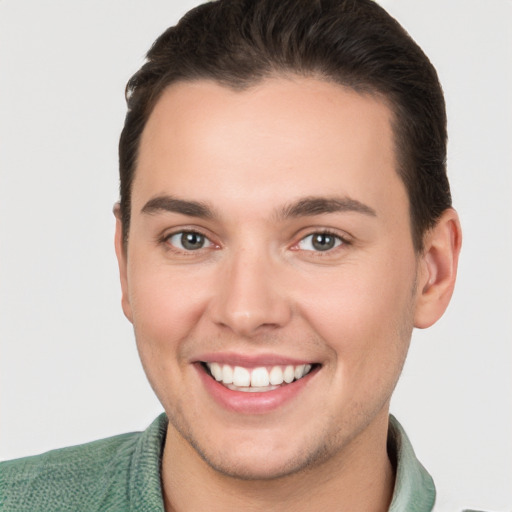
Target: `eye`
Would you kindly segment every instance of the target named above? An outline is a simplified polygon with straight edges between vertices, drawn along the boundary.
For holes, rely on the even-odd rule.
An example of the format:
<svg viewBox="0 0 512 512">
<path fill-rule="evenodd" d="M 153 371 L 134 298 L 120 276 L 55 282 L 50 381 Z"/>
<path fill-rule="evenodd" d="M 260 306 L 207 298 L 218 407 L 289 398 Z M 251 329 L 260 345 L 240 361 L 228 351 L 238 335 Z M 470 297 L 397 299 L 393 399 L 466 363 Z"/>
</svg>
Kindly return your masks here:
<svg viewBox="0 0 512 512">
<path fill-rule="evenodd" d="M 298 243 L 298 247 L 300 250 L 313 251 L 318 251 L 323 252 L 331 250 L 341 245 L 344 241 L 338 236 L 328 233 L 314 233 L 305 237 Z"/>
<path fill-rule="evenodd" d="M 205 248 L 213 246 L 212 242 L 206 237 L 200 233 L 192 231 L 184 231 L 175 233 L 167 237 L 166 241 L 171 245 L 180 250 L 187 251 L 194 251 Z"/>
</svg>

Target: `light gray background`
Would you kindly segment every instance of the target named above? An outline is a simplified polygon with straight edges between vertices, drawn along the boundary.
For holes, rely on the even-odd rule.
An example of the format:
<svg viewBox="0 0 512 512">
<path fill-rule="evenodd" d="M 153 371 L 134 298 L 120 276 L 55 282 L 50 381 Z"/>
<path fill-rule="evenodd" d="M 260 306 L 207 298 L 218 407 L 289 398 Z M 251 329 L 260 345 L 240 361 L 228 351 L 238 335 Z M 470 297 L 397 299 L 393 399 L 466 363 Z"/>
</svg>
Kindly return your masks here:
<svg viewBox="0 0 512 512">
<path fill-rule="evenodd" d="M 140 367 L 130 325 L 122 315 L 114 250 L 112 205 L 117 198 L 117 142 L 125 111 L 123 88 L 130 75 L 141 65 L 145 52 L 160 33 L 197 2 L 161 0 L 0 0 L 0 459 L 13 458 L 146 427 L 161 410 Z M 455 204 L 462 218 L 464 240 L 457 291 L 445 317 L 431 329 L 415 333 L 409 358 L 391 408 L 409 433 L 420 459 L 433 475 L 441 492 L 440 505 L 454 503 L 500 511 L 512 511 L 512 210 L 510 204 L 512 189 L 512 2 L 508 0 L 385 0 L 381 1 L 421 45 L 436 66 L 445 89 L 449 116 L 449 167 Z"/>
</svg>

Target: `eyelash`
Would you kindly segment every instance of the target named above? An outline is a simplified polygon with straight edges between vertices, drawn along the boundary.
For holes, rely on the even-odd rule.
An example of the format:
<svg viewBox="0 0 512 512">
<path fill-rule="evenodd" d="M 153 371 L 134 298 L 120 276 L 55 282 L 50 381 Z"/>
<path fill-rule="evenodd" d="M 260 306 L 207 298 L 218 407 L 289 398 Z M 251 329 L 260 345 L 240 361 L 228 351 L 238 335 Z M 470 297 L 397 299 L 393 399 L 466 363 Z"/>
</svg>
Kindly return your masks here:
<svg viewBox="0 0 512 512">
<path fill-rule="evenodd" d="M 302 250 L 316 257 L 326 257 L 330 255 L 344 247 L 351 245 L 351 241 L 344 236 L 327 229 L 319 229 L 310 232 L 299 239 L 299 241 L 292 246 L 290 250 L 298 251 Z M 211 241 L 209 237 L 200 231 L 195 229 L 184 229 L 163 235 L 158 241 L 161 244 L 168 250 L 182 255 L 191 256 L 202 251 L 203 249 L 216 248 L 220 246 Z M 170 242 L 171 238 L 179 235 L 183 236 L 189 234 L 196 235 L 202 237 L 209 245 L 206 247 L 201 247 L 195 250 L 189 249 L 182 249 L 177 247 Z M 327 237 L 331 237 L 335 239 L 335 243 L 334 247 L 326 249 L 325 251 L 317 250 L 302 249 L 298 246 L 307 239 L 319 235 Z"/>
</svg>

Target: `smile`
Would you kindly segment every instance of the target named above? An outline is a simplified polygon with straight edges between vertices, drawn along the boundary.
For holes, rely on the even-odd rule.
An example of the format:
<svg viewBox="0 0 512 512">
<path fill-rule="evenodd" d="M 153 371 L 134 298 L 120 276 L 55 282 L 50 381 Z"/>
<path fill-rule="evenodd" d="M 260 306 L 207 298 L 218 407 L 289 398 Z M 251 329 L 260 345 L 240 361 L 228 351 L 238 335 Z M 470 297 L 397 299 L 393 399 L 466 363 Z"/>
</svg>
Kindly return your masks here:
<svg viewBox="0 0 512 512">
<path fill-rule="evenodd" d="M 311 364 L 289 365 L 277 365 L 269 367 L 262 366 L 253 368 L 249 368 L 214 362 L 205 362 L 203 365 L 214 379 L 229 389 L 234 391 L 251 392 L 265 392 L 275 390 L 282 386 L 299 380 L 309 374 L 316 365 Z"/>
<path fill-rule="evenodd" d="M 321 363 L 305 360 L 294 360 L 290 358 L 272 354 L 261 354 L 253 356 L 246 356 L 234 353 L 218 353 L 216 354 L 203 354 L 200 359 L 196 360 L 194 365 L 208 395 L 224 410 L 244 415 L 255 415 L 270 414 L 278 411 L 295 400 L 309 389 L 317 389 L 314 383 L 323 366 Z"/>
</svg>

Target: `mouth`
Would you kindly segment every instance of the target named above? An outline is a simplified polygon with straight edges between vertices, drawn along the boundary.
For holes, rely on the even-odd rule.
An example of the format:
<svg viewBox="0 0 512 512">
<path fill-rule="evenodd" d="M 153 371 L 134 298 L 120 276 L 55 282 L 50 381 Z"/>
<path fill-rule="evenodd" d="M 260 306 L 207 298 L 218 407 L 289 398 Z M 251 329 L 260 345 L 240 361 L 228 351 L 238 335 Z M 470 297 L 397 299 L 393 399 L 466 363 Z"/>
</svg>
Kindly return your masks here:
<svg viewBox="0 0 512 512">
<path fill-rule="evenodd" d="M 201 365 L 206 373 L 213 379 L 228 389 L 235 391 L 254 393 L 262 393 L 276 390 L 286 386 L 302 379 L 321 366 L 317 363 L 290 365 L 256 366 L 252 368 L 241 366 L 236 366 L 214 362 L 210 362 L 202 361 Z"/>
</svg>

